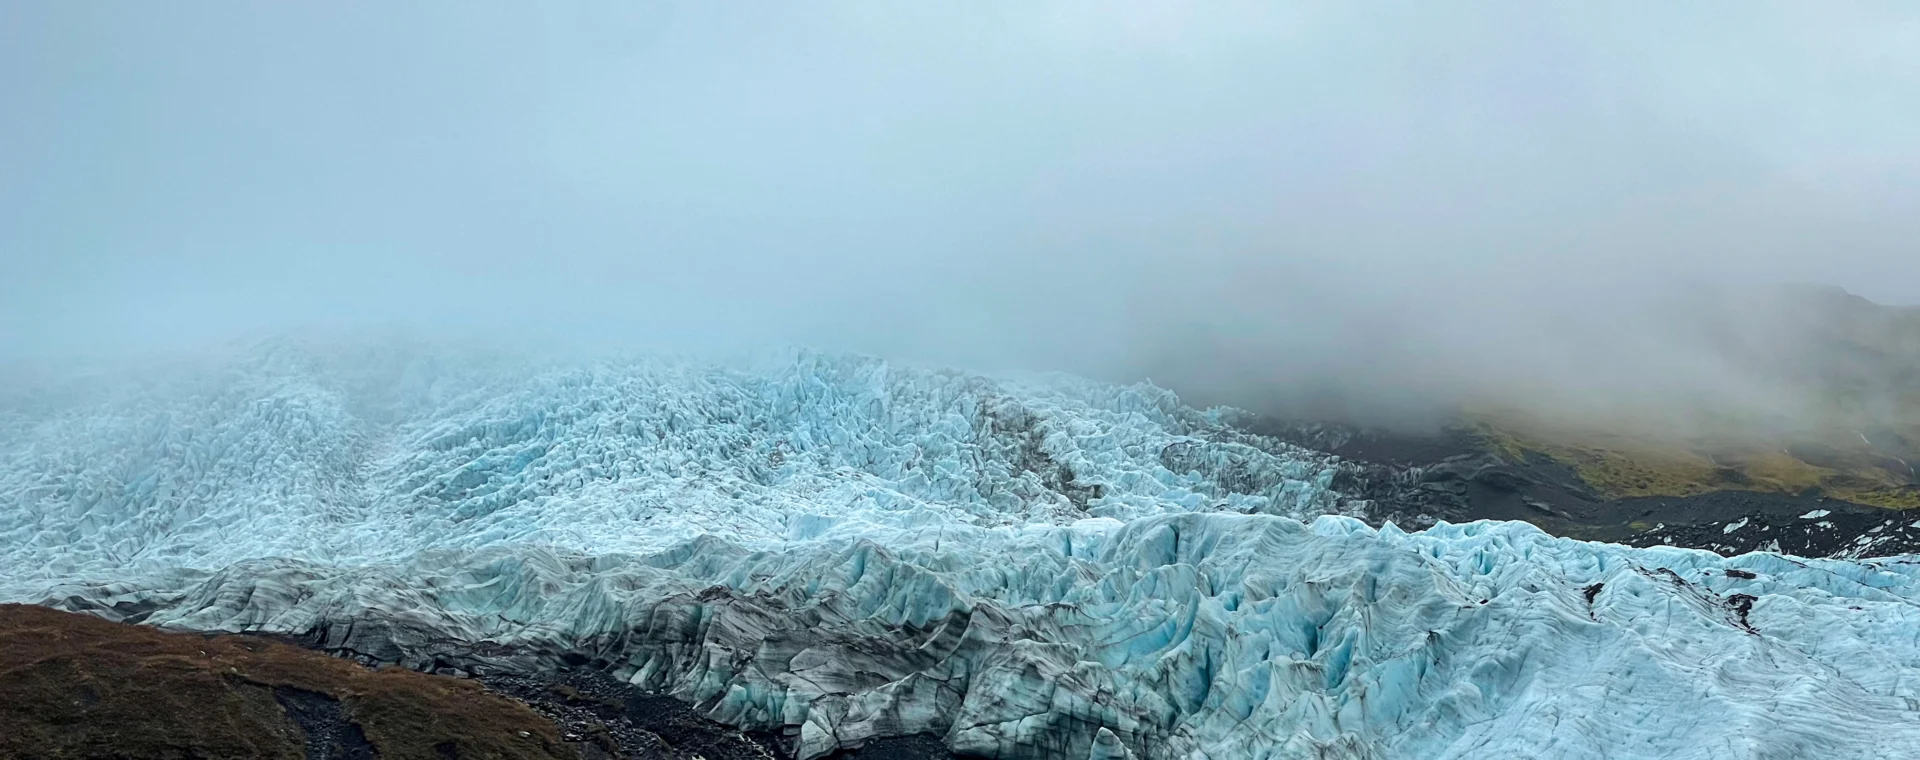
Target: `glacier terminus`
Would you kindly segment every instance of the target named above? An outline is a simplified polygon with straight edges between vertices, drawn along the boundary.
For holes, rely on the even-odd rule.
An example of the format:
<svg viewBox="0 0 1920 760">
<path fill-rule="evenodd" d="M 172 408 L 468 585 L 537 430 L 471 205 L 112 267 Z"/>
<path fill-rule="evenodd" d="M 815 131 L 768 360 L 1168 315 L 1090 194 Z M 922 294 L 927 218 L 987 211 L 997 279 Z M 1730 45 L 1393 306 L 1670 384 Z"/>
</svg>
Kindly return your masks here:
<svg viewBox="0 0 1920 760">
<path fill-rule="evenodd" d="M 591 666 L 739 728 L 785 732 L 807 760 L 882 738 L 931 733 L 955 753 L 997 758 L 1920 758 L 1920 566 L 1913 557 L 1844 560 L 1617 546 L 1552 537 L 1523 522 L 1442 523 L 1418 532 L 1360 521 L 1363 505 L 1340 490 L 1343 460 L 1236 428 L 1233 409 L 1194 409 L 1154 385 L 1114 385 L 1060 375 L 989 376 L 802 350 L 730 362 L 652 357 L 545 359 L 411 343 L 283 339 L 127 369 L 9 380 L 0 413 L 0 599 L 50 605 L 168 629 L 298 635 L 334 652 L 443 672 Z"/>
</svg>

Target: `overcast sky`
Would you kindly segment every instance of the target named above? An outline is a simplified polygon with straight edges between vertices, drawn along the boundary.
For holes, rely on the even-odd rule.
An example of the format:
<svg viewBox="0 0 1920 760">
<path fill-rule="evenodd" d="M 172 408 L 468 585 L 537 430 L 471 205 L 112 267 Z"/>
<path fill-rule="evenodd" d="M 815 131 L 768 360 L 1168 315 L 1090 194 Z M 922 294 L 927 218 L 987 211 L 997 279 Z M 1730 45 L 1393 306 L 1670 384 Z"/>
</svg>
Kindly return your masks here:
<svg viewBox="0 0 1920 760">
<path fill-rule="evenodd" d="M 1656 282 L 1833 283 L 1882 302 L 1920 303 L 1920 6 L 1905 2 L 1551 3 L 1027 2 L 219 3 L 0 1 L 0 353 L 50 355 L 186 345 L 301 327 L 393 323 L 520 329 L 612 343 L 689 347 L 795 342 L 968 364 L 1140 367 L 1195 335 L 1257 355 L 1353 356 L 1576 306 Z"/>
</svg>

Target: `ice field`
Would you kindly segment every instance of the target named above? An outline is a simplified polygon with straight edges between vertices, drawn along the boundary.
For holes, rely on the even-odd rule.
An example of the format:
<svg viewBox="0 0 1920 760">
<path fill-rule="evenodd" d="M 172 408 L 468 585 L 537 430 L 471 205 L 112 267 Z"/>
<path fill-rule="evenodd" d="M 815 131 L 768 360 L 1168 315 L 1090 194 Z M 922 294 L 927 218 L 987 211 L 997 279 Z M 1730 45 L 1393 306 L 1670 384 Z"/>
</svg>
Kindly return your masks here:
<svg viewBox="0 0 1920 760">
<path fill-rule="evenodd" d="M 802 351 L 729 363 L 657 358 L 542 359 L 397 341 L 282 341 L 81 374 L 9 377 L 0 391 L 0 596 L 177 628 L 302 634 L 333 648 L 422 667 L 532 667 L 592 663 L 739 727 L 796 729 L 809 759 L 878 736 L 933 732 L 955 750 L 991 756 L 1087 758 L 1920 757 L 1920 585 L 1910 559 L 1833 561 L 1593 544 L 1551 537 L 1524 523 L 1445 524 L 1419 533 L 1365 526 L 1336 488 L 1340 460 L 1234 429 L 1231 410 L 1192 410 L 1166 390 L 1053 376 L 994 377 Z"/>
</svg>

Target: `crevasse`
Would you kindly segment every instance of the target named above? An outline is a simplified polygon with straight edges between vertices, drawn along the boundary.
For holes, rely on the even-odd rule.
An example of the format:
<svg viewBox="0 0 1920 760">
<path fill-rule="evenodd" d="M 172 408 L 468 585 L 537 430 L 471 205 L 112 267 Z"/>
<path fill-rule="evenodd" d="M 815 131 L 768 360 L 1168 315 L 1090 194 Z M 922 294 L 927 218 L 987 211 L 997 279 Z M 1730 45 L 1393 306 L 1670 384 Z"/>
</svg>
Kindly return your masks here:
<svg viewBox="0 0 1920 760">
<path fill-rule="evenodd" d="M 659 359 L 540 361 L 431 346 L 281 343 L 154 368 L 6 387 L 0 451 L 0 595 L 177 628 L 275 631 L 418 667 L 540 667 L 582 659 L 736 725 L 793 731 L 806 758 L 881 736 L 933 731 L 956 750 L 991 756 L 1093 758 L 1920 757 L 1920 620 L 1914 564 L 1906 558 L 1852 562 L 1618 547 L 1551 538 L 1524 524 L 1443 525 L 1415 534 L 1343 518 L 1336 459 L 1245 434 L 1151 386 L 1115 386 L 1056 376 L 996 378 L 809 353 L 730 365 Z"/>
</svg>

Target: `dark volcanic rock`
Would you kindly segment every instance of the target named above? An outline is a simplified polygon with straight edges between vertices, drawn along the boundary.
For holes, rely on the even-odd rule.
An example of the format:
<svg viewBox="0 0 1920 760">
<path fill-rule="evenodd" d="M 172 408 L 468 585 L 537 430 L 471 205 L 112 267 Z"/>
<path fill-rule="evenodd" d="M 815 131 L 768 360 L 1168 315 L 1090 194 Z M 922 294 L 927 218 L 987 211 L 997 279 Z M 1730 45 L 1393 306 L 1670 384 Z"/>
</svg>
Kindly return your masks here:
<svg viewBox="0 0 1920 760">
<path fill-rule="evenodd" d="M 764 732 L 745 732 L 704 718 L 689 705 L 671 697 L 650 693 L 598 670 L 578 669 L 543 675 L 489 675 L 480 678 L 490 689 L 523 702 L 561 726 L 565 740 L 576 744 L 582 758 L 625 758 L 635 760 L 777 760 L 794 756 L 793 738 Z M 937 736 L 922 734 L 874 740 L 863 746 L 827 756 L 849 760 L 947 760 L 955 757 Z"/>
<path fill-rule="evenodd" d="M 1667 545 L 1702 548 L 1729 555 L 1760 550 L 1800 556 L 1857 558 L 1920 553 L 1920 516 L 1830 501 L 1808 504 L 1795 500 L 1790 510 L 1752 509 L 1743 515 L 1678 524 L 1657 524 L 1651 529 L 1627 537 L 1624 542 L 1636 546 Z"/>
<path fill-rule="evenodd" d="M 920 734 L 910 736 L 889 738 L 875 741 L 859 748 L 845 751 L 832 756 L 837 760 L 944 760 L 963 757 L 949 752 L 939 738 L 928 734 Z"/>
<path fill-rule="evenodd" d="M 305 735 L 305 751 L 307 760 L 373 760 L 378 754 L 358 725 L 348 720 L 340 700 L 323 693 L 287 686 L 281 686 L 274 689 L 275 698 Z"/>
<path fill-rule="evenodd" d="M 1276 437 L 1286 442 L 1333 452 L 1348 460 L 1334 487 L 1350 497 L 1366 502 L 1369 521 L 1420 530 L 1442 520 L 1456 523 L 1484 519 L 1526 521 L 1556 535 L 1642 546 L 1665 545 L 1705 549 L 1725 554 L 1766 551 L 1813 557 L 1861 557 L 1920 552 L 1920 516 L 1831 498 L 1813 490 L 1797 494 L 1746 490 L 1742 472 L 1726 467 L 1720 482 L 1724 489 L 1688 496 L 1608 498 L 1595 491 L 1571 466 L 1535 451 L 1518 458 L 1497 453 L 1462 430 L 1408 434 L 1319 423 L 1285 423 L 1256 418 L 1242 424 L 1247 430 Z M 1801 457 L 1818 461 L 1825 453 L 1813 447 L 1802 447 Z"/>
<path fill-rule="evenodd" d="M 564 739 L 577 745 L 583 758 L 630 758 L 636 760 L 687 760 L 698 757 L 708 760 L 770 760 L 792 756 L 776 736 L 747 734 L 699 716 L 686 704 L 669 697 L 646 693 L 624 682 L 597 671 L 570 671 L 546 675 L 501 674 L 481 677 L 482 682 L 496 692 L 524 702 L 561 727 Z"/>
</svg>

